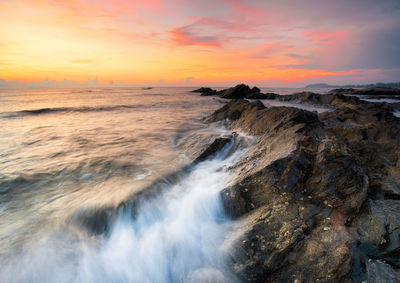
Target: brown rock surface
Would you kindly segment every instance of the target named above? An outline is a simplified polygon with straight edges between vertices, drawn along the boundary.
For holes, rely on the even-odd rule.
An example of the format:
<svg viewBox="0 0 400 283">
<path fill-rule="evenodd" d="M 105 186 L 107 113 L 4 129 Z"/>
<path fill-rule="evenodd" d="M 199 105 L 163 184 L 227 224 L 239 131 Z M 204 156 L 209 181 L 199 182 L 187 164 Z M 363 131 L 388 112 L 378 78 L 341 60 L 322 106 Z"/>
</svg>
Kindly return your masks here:
<svg viewBox="0 0 400 283">
<path fill-rule="evenodd" d="M 232 271 L 244 282 L 359 282 L 372 278 L 386 282 L 384 278 L 398 274 L 400 250 L 400 161 L 400 120 L 393 116 L 391 108 L 379 103 L 364 102 L 355 97 L 331 94 L 325 96 L 312 93 L 298 93 L 284 99 L 295 100 L 307 103 L 324 104 L 336 107 L 335 111 L 318 114 L 291 107 L 278 107 L 266 108 L 259 102 L 250 102 L 242 100 L 233 100 L 203 120 L 208 123 L 223 121 L 230 130 L 244 132 L 255 137 L 254 144 L 240 161 L 230 168 L 236 177 L 229 186 L 220 193 L 226 211 L 235 221 L 235 228 L 227 241 L 234 248 L 229 260 Z M 380 259 L 383 263 L 369 261 Z"/>
</svg>

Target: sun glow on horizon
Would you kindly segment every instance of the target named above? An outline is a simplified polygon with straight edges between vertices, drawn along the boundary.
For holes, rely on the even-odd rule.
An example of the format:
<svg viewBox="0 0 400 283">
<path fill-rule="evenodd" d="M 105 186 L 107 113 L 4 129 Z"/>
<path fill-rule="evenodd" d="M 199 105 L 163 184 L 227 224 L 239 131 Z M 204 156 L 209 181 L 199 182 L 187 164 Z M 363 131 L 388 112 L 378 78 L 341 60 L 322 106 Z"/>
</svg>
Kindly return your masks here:
<svg viewBox="0 0 400 283">
<path fill-rule="evenodd" d="M 337 14 L 326 18 L 313 13 L 329 8 L 317 1 L 307 0 L 302 7 L 294 1 L 289 5 L 283 5 L 274 0 L 267 4 L 261 1 L 222 0 L 218 1 L 150 0 L 120 0 L 112 2 L 101 0 L 17 0 L 13 1 L 0 1 L 0 79 L 7 81 L 40 81 L 46 79 L 57 81 L 71 80 L 83 82 L 89 79 L 98 78 L 100 82 L 120 82 L 142 84 L 157 82 L 192 84 L 212 82 L 242 81 L 302 84 L 320 79 L 335 81 L 346 81 L 390 80 L 400 74 L 400 65 L 396 40 L 384 42 L 383 48 L 392 51 L 384 54 L 377 54 L 377 45 L 365 45 L 380 35 L 382 30 L 387 31 L 387 37 L 400 26 L 398 9 L 389 16 L 387 7 L 370 2 L 362 7 L 340 1 L 336 4 L 332 2 L 324 5 L 335 7 Z M 350 13 L 356 9 L 364 16 L 357 17 Z M 378 7 L 382 9 L 378 13 L 372 9 Z M 366 14 L 370 16 L 368 23 L 364 19 Z M 293 18 L 295 11 L 298 18 Z M 364 24 L 362 29 L 357 24 Z"/>
</svg>

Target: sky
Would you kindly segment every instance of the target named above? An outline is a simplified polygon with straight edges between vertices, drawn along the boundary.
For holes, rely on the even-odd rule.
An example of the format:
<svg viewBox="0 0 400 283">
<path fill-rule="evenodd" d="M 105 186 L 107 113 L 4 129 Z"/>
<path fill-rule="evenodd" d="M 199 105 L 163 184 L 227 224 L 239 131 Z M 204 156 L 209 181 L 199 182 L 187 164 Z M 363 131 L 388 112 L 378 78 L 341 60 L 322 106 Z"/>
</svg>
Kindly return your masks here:
<svg viewBox="0 0 400 283">
<path fill-rule="evenodd" d="M 103 85 L 116 86 L 136 85 L 141 86 L 227 86 L 242 82 L 253 85 L 277 87 L 299 87 L 318 82 L 334 84 L 388 82 L 400 81 L 400 0 L 324 0 L 201 0 L 195 1 L 181 0 L 0 0 L 0 87 L 62 87 Z"/>
</svg>

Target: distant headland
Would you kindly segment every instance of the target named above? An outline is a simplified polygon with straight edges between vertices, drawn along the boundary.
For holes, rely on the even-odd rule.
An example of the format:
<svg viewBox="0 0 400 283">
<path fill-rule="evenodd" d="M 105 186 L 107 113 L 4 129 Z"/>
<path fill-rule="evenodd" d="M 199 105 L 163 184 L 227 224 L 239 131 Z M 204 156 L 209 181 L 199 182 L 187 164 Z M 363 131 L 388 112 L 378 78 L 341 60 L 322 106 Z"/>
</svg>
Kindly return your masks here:
<svg viewBox="0 0 400 283">
<path fill-rule="evenodd" d="M 360 88 L 379 87 L 385 87 L 400 88 L 400 82 L 395 82 L 387 83 L 377 82 L 379 83 L 365 84 L 357 84 L 337 85 L 332 85 L 323 83 L 311 84 L 310 84 L 304 87 L 306 88 Z"/>
</svg>

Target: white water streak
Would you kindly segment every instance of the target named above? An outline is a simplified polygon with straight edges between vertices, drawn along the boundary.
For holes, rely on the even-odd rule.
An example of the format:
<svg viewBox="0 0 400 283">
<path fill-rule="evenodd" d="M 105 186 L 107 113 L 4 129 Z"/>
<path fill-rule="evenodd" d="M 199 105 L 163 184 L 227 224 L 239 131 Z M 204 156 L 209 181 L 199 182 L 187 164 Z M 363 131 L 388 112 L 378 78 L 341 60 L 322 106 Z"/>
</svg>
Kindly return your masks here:
<svg viewBox="0 0 400 283">
<path fill-rule="evenodd" d="M 0 282 L 234 282 L 235 279 L 224 266 L 224 251 L 221 247 L 231 225 L 224 215 L 219 195 L 220 191 L 225 185 L 230 173 L 224 168 L 234 163 L 239 155 L 239 151 L 224 161 L 223 157 L 231 148 L 226 148 L 216 158 L 196 165 L 190 173 L 161 196 L 143 204 L 134 220 L 126 214 L 121 214 L 108 238 L 95 245 L 90 245 L 85 242 L 74 243 L 64 238 L 45 240 L 36 248 L 20 256 L 11 264 L 0 271 Z"/>
</svg>

